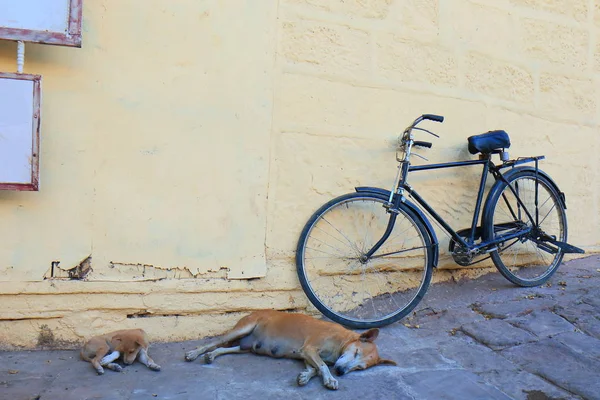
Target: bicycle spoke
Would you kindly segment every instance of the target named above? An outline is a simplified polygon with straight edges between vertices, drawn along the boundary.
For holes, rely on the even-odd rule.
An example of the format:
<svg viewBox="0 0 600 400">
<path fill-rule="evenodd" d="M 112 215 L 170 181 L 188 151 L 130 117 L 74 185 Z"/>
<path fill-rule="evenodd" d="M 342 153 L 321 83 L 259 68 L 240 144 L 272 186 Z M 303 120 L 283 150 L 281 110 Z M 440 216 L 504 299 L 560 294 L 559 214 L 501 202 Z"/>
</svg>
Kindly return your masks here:
<svg viewBox="0 0 600 400">
<path fill-rule="evenodd" d="M 393 236 L 389 237 L 386 242 L 391 242 L 396 239 L 395 238 L 399 237 L 405 233 L 410 229 L 413 228 L 414 230 L 414 227 L 410 226 L 408 226 L 405 230 L 398 233 Z M 403 239 L 405 240 L 404 236 Z"/>
<path fill-rule="evenodd" d="M 355 243 L 352 243 L 349 238 L 345 235 L 343 233 L 327 220 L 324 217 L 323 220 L 329 224 L 331 226 L 345 238 L 353 249 L 359 254 L 361 254 L 361 252 L 360 250 Z"/>
<path fill-rule="evenodd" d="M 333 257 L 346 257 L 345 255 L 341 254 L 335 254 L 329 253 L 325 251 L 318 249 L 310 247 L 306 247 L 306 249 L 316 251 L 322 253 L 327 254 Z"/>
<path fill-rule="evenodd" d="M 366 219 L 367 218 L 363 218 L 364 224 L 364 231 L 365 233 L 363 239 L 363 245 L 362 252 L 363 254 L 366 253 L 367 249 L 367 238 L 369 231 L 367 228 L 368 226 Z"/>
<path fill-rule="evenodd" d="M 553 204 L 552 208 L 551 208 L 541 221 L 539 223 L 540 227 L 544 221 L 545 221 L 548 216 L 552 211 L 555 207 L 557 205 Z"/>
<path fill-rule="evenodd" d="M 540 209 L 549 201 L 553 198 L 549 196 L 548 197 L 542 204 L 538 206 Z"/>
<path fill-rule="evenodd" d="M 518 246 L 517 245 L 516 251 L 513 251 L 513 264 L 512 264 L 513 266 L 517 264 L 516 259 L 517 261 L 517 255 L 519 254 L 520 250 Z"/>
<path fill-rule="evenodd" d="M 317 229 L 334 239 L 340 243 L 341 243 L 353 250 L 357 250 L 353 247 L 352 248 L 352 243 L 346 243 L 343 241 L 330 234 L 323 229 L 318 226 L 315 226 L 315 229 Z"/>
<path fill-rule="evenodd" d="M 344 254 L 342 250 L 331 245 L 327 243 L 326 243 L 322 240 L 317 238 L 313 238 L 313 240 L 317 241 L 328 247 L 333 248 L 331 249 L 337 250 L 339 255 L 343 255 Z"/>
<path fill-rule="evenodd" d="M 394 304 L 397 310 L 398 309 L 400 308 L 400 306 L 390 292 L 388 291 L 387 293 L 389 298 Z M 376 278 L 380 280 L 381 281 L 382 279 L 381 274 L 377 273 L 375 273 Z M 383 288 L 384 287 L 388 286 L 385 284 L 388 282 L 384 282 L 383 284 Z"/>
<path fill-rule="evenodd" d="M 426 248 L 422 246 L 420 247 L 416 247 L 408 249 L 401 250 L 378 255 L 371 256 L 371 259 L 375 259 L 385 257 L 391 255 L 399 254 L 402 253 L 414 250 Z"/>
<path fill-rule="evenodd" d="M 533 248 L 534 246 L 534 251 L 536 251 L 536 252 L 542 260 L 544 264 L 548 264 L 548 262 L 544 253 L 537 245 L 537 244 L 532 243 Z"/>
<path fill-rule="evenodd" d="M 321 259 L 325 260 L 326 259 L 331 259 L 336 257 L 334 256 L 312 256 L 310 257 L 305 257 L 305 259 L 310 260 L 316 260 Z"/>
<path fill-rule="evenodd" d="M 377 311 L 376 311 L 374 302 L 373 300 L 374 298 L 372 294 L 368 284 L 364 281 L 366 281 L 366 272 L 364 267 L 362 273 L 363 285 L 367 291 L 364 292 L 368 292 L 371 305 L 373 309 L 373 315 L 377 315 Z M 363 304 L 365 303 L 364 296 L 363 298 Z"/>
</svg>

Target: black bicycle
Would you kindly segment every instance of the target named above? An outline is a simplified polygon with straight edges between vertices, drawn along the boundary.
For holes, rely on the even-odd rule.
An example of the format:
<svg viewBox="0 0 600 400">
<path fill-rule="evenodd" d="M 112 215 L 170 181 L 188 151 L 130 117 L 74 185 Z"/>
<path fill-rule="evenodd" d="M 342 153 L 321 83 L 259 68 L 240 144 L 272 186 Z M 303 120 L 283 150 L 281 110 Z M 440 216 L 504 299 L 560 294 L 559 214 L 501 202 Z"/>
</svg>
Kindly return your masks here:
<svg viewBox="0 0 600 400">
<path fill-rule="evenodd" d="M 302 231 L 297 247 L 296 259 L 297 271 L 302 287 L 312 304 L 326 316 L 334 321 L 353 328 L 380 327 L 397 321 L 413 310 L 426 293 L 439 258 L 439 243 L 431 224 L 422 209 L 450 235 L 449 251 L 457 265 L 468 266 L 491 257 L 496 267 L 505 278 L 519 286 L 537 286 L 546 282 L 557 269 L 566 253 L 585 253 L 580 249 L 567 243 L 567 225 L 565 196 L 548 174 L 538 168 L 538 163 L 544 156 L 521 158 L 510 161 L 506 149 L 510 147 L 510 139 L 506 131 L 498 130 L 467 138 L 470 154 L 480 154 L 476 160 L 414 166 L 409 163 L 415 147 L 431 148 L 433 143 L 414 140 L 413 131 L 423 131 L 438 137 L 434 132 L 416 126 L 424 120 L 443 122 L 443 116 L 425 114 L 416 119 L 401 135 L 397 152 L 398 171 L 391 191 L 373 187 L 356 187 L 355 192 L 343 195 L 326 203 L 313 214 Z M 471 227 L 456 231 L 407 183 L 409 172 L 468 166 L 481 165 L 483 169 Z M 486 180 L 490 173 L 496 180 L 483 203 Z M 500 155 L 501 163 L 497 165 L 491 161 L 493 153 Z"/>
</svg>

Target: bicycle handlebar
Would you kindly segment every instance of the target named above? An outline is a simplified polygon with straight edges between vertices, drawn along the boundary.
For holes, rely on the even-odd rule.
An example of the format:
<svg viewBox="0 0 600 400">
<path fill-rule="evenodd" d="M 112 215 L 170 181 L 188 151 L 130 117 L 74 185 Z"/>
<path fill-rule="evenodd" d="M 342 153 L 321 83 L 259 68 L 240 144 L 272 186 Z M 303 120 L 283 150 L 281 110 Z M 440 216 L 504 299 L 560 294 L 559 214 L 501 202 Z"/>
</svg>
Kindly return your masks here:
<svg viewBox="0 0 600 400">
<path fill-rule="evenodd" d="M 444 122 L 444 118 L 440 115 L 430 114 L 424 114 L 413 121 L 413 123 L 405 129 L 403 134 L 398 140 L 398 150 L 403 150 L 404 154 L 401 158 L 398 156 L 398 152 L 396 152 L 396 159 L 400 162 L 407 162 L 410 156 L 411 151 L 410 150 L 412 146 L 419 147 L 424 147 L 429 149 L 434 145 L 430 142 L 425 142 L 418 140 L 413 140 L 412 130 L 414 129 L 428 133 L 436 137 L 440 137 L 427 129 L 416 127 L 421 121 L 428 120 L 438 122 Z M 427 160 L 422 156 L 415 154 L 417 156 Z"/>
<path fill-rule="evenodd" d="M 430 148 L 432 147 L 432 143 L 431 142 L 419 141 L 414 141 L 413 144 L 414 146 Z"/>
<path fill-rule="evenodd" d="M 406 128 L 405 132 L 408 132 L 416 127 L 418 124 L 424 120 L 431 120 L 436 122 L 440 122 L 440 123 L 444 121 L 444 117 L 442 116 L 431 114 L 423 114 L 413 121 L 413 122 L 410 126 Z M 434 135 L 434 136 L 438 136 L 434 134 L 433 133 L 421 128 L 416 128 L 416 129 L 425 131 Z"/>
<path fill-rule="evenodd" d="M 405 135 L 406 134 L 410 133 L 413 129 L 421 130 L 431 134 L 434 136 L 439 137 L 439 136 L 428 130 L 423 128 L 420 128 L 416 127 L 418 124 L 424 120 L 431 120 L 436 122 L 440 122 L 440 123 L 444 121 L 444 117 L 442 116 L 431 114 L 423 114 L 413 121 L 413 123 L 404 130 Z"/>
<path fill-rule="evenodd" d="M 422 117 L 422 119 L 426 120 L 430 120 L 441 123 L 444 121 L 444 117 L 439 115 L 429 114 L 423 114 Z"/>
<path fill-rule="evenodd" d="M 418 141 L 413 141 L 412 136 L 412 130 L 414 129 L 426 132 L 436 137 L 440 137 L 438 135 L 426 129 L 415 126 L 424 120 L 431 120 L 440 123 L 444 121 L 444 117 L 439 115 L 431 114 L 423 114 L 416 119 L 410 126 L 405 129 L 404 133 L 400 139 L 399 137 L 399 143 L 400 147 L 404 147 L 408 143 L 412 143 L 413 146 L 419 147 L 432 148 L 432 142 Z M 402 161 L 398 157 L 397 155 L 398 161 Z M 407 154 L 410 154 L 410 147 L 409 150 Z"/>
</svg>

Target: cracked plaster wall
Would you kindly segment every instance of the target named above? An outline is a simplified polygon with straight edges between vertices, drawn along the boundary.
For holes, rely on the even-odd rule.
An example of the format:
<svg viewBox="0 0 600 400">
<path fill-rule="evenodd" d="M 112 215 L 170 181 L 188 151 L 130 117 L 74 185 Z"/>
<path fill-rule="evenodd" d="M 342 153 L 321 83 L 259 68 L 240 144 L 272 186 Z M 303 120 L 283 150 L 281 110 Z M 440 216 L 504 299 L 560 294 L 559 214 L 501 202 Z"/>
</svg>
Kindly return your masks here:
<svg viewBox="0 0 600 400">
<path fill-rule="evenodd" d="M 323 0 L 153 2 L 153 7 L 140 8 L 138 2 L 84 1 L 83 48 L 73 49 L 27 44 L 25 72 L 44 75 L 40 193 L 0 192 L 0 296 L 5 307 L 0 312 L 0 346 L 46 347 L 50 331 L 57 347 L 73 345 L 100 331 L 137 326 L 147 329 L 154 340 L 183 340 L 220 332 L 244 312 L 256 308 L 305 309 L 306 301 L 297 282 L 292 257 L 300 229 L 313 211 L 324 202 L 359 185 L 389 187 L 395 171 L 393 143 L 401 129 L 422 112 L 446 115 L 445 124 L 433 125 L 441 137 L 425 155 L 433 162 L 469 159 L 465 137 L 493 129 L 506 129 L 512 137 L 511 157 L 546 154 L 542 166 L 567 194 L 570 239 L 590 252 L 600 250 L 600 178 L 599 92 L 600 52 L 595 35 L 600 23 L 599 2 L 544 0 L 387 0 L 351 1 Z M 474 168 L 413 175 L 412 185 L 446 218 L 467 227 L 475 200 L 469 193 L 479 179 Z M 0 70 L 13 71 L 16 49 L 14 43 L 0 41 Z M 436 279 L 450 279 L 480 272 L 467 270 L 437 274 Z M 442 252 L 442 267 L 453 265 Z M 448 240 L 438 231 L 444 249 Z"/>
</svg>

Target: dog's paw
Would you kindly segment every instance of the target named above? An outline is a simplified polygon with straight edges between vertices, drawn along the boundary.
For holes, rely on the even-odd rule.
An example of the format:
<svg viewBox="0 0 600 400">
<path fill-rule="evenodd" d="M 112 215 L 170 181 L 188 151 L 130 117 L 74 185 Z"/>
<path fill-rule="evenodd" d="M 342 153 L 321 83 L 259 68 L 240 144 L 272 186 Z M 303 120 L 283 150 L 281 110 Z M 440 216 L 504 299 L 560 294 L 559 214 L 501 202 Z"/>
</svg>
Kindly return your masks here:
<svg viewBox="0 0 600 400">
<path fill-rule="evenodd" d="M 297 383 L 299 386 L 303 386 L 307 384 L 314 375 L 309 372 L 305 371 L 304 371 L 300 373 L 297 378 Z"/>
<path fill-rule="evenodd" d="M 161 366 L 157 364 L 153 363 L 152 363 L 148 365 L 149 369 L 153 370 L 154 371 L 159 371 L 161 370 Z"/>
<path fill-rule="evenodd" d="M 122 367 L 118 364 L 114 363 L 110 363 L 110 364 L 106 366 L 108 367 L 112 370 L 116 372 L 121 372 L 123 371 L 123 367 Z"/>
<path fill-rule="evenodd" d="M 96 367 L 96 371 L 98 375 L 103 375 L 104 373 L 104 369 L 102 367 L 98 367 L 97 369 Z"/>
<path fill-rule="evenodd" d="M 194 361 L 199 355 L 199 353 L 195 350 L 194 350 L 187 352 L 185 355 L 185 360 L 188 361 Z"/>
<path fill-rule="evenodd" d="M 332 390 L 337 390 L 338 388 L 338 382 L 335 378 L 331 377 L 325 377 L 323 381 L 324 386 Z"/>
<path fill-rule="evenodd" d="M 204 360 L 206 364 L 210 364 L 214 361 L 215 357 L 213 353 L 211 352 L 204 354 Z"/>
</svg>

